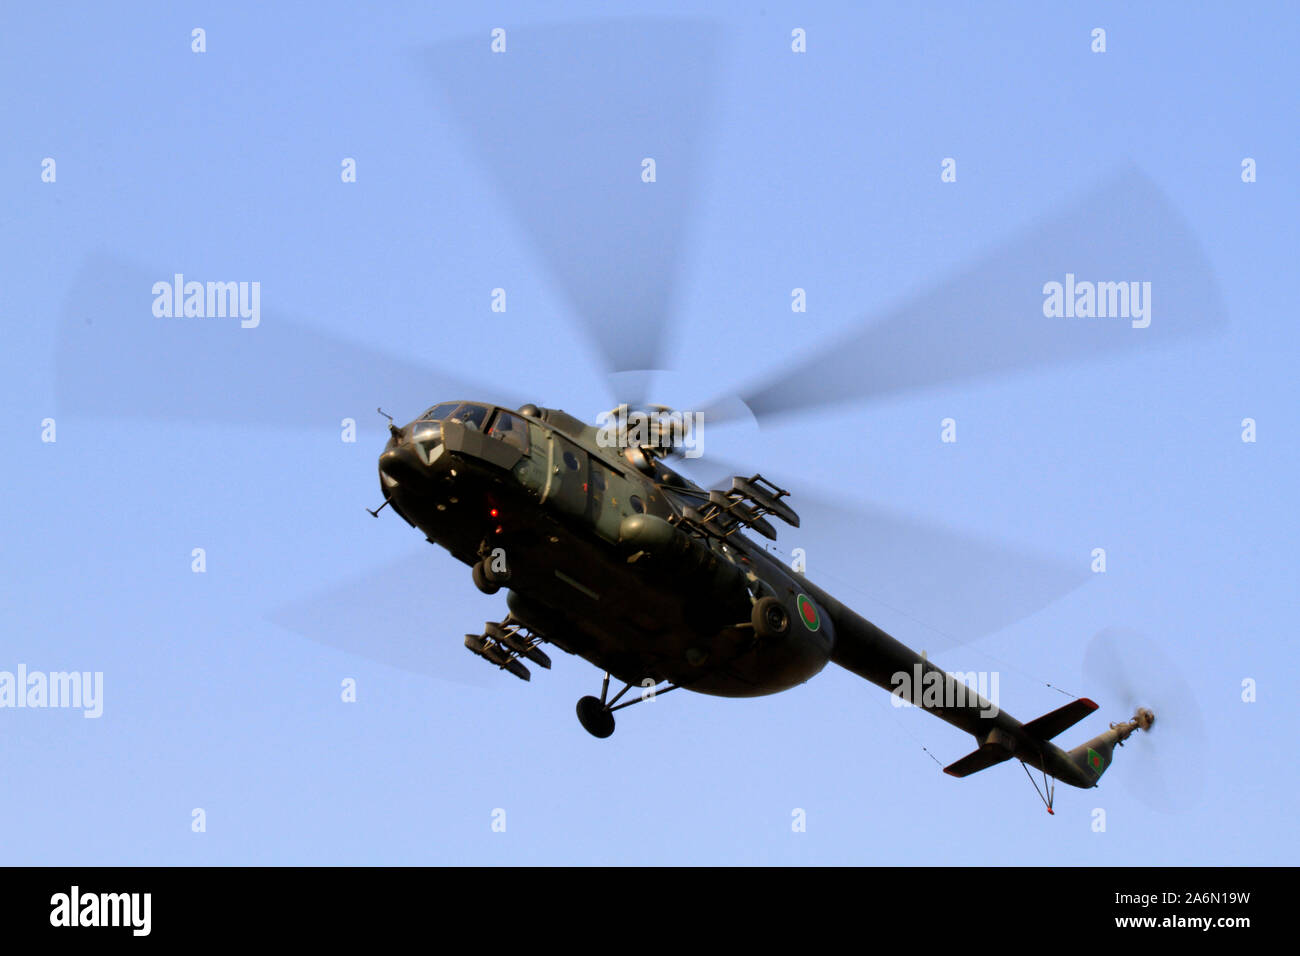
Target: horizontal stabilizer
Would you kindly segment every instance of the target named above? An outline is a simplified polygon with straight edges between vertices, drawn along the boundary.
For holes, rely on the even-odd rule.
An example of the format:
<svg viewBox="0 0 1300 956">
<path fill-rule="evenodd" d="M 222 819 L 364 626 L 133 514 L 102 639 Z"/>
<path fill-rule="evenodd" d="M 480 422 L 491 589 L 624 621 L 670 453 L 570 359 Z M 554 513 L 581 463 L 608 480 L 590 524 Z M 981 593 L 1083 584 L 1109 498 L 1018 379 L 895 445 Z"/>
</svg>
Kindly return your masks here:
<svg viewBox="0 0 1300 956">
<path fill-rule="evenodd" d="M 1024 732 L 1035 739 L 1046 741 L 1051 739 L 1078 722 L 1096 710 L 1099 706 L 1090 699 L 1080 698 L 1025 724 L 1023 728 Z"/>
<path fill-rule="evenodd" d="M 998 728 L 989 731 L 980 748 L 944 768 L 945 773 L 957 777 L 964 777 L 1008 760 L 1027 744 L 1026 737 L 1033 741 L 1046 741 L 1072 726 L 1097 709 L 1098 705 L 1089 699 L 1079 698 L 1022 726 L 1019 731 L 1010 735 Z"/>
<path fill-rule="evenodd" d="M 1010 759 L 1012 754 L 1006 750 L 998 747 L 982 747 L 944 768 L 944 772 L 955 777 L 964 777 Z"/>
</svg>

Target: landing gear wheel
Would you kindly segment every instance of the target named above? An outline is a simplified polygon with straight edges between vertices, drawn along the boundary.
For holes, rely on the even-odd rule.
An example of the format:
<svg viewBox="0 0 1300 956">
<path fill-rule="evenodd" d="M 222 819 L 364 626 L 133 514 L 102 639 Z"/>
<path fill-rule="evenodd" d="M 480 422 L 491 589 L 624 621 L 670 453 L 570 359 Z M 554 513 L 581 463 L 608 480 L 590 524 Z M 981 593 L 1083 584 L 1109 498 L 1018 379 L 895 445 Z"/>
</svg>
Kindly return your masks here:
<svg viewBox="0 0 1300 956">
<path fill-rule="evenodd" d="M 510 580 L 511 574 L 508 568 L 498 571 L 493 568 L 493 558 L 490 556 L 482 559 L 481 564 L 483 568 L 483 575 L 488 582 L 501 586 L 507 584 Z"/>
<path fill-rule="evenodd" d="M 615 730 L 615 721 L 614 716 L 607 706 L 598 698 L 593 696 L 584 696 L 577 703 L 576 709 L 578 718 L 584 729 L 597 738 L 608 738 Z"/>
<path fill-rule="evenodd" d="M 501 584 L 494 582 L 489 578 L 484 561 L 479 561 L 472 566 L 472 576 L 473 582 L 477 589 L 483 593 L 491 595 L 496 593 L 501 589 Z"/>
<path fill-rule="evenodd" d="M 754 603 L 751 618 L 751 622 L 757 636 L 764 640 L 774 640 L 783 638 L 788 634 L 790 627 L 790 615 L 783 603 L 775 597 L 765 596 Z"/>
</svg>

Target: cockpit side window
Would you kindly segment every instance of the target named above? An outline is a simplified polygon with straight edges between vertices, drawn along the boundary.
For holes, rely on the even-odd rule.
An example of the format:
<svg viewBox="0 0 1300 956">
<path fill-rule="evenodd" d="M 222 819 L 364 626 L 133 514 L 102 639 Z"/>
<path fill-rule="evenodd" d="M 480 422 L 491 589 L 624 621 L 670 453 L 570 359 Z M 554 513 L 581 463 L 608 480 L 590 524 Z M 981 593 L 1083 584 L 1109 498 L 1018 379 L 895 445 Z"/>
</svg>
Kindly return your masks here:
<svg viewBox="0 0 1300 956">
<path fill-rule="evenodd" d="M 469 429 L 481 431 L 484 427 L 488 409 L 484 406 L 466 403 L 460 405 L 450 417 L 461 422 Z"/>
<path fill-rule="evenodd" d="M 488 434 L 518 448 L 526 453 L 528 449 L 528 435 L 526 422 L 506 411 L 502 410 L 497 413 Z"/>
<path fill-rule="evenodd" d="M 429 409 L 419 420 L 440 421 L 448 417 L 461 403 L 456 402 L 448 402 L 439 404 Z"/>
</svg>

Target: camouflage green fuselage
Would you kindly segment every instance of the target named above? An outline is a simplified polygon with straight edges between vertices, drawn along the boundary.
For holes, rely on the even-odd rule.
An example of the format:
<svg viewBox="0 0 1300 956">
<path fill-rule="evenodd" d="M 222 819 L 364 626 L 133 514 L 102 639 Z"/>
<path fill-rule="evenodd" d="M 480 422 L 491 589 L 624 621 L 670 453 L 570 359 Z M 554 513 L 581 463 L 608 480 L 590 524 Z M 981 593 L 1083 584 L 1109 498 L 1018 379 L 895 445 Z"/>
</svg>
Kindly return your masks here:
<svg viewBox="0 0 1300 956">
<path fill-rule="evenodd" d="M 562 649 L 582 657 L 627 683 L 669 681 L 702 693 L 741 697 L 777 693 L 810 679 L 829 662 L 833 639 L 832 623 L 820 620 L 815 631 L 799 616 L 782 641 L 757 641 L 749 620 L 754 597 L 771 594 L 787 602 L 794 615 L 801 588 L 796 575 L 738 532 L 723 540 L 691 536 L 674 524 L 695 486 L 655 460 L 648 462 L 654 474 L 643 473 L 617 448 L 600 448 L 595 430 L 559 411 L 539 409 L 536 417 L 492 408 L 479 429 L 454 420 L 414 423 L 394 432 L 381 458 L 381 485 L 393 508 L 429 539 L 469 566 L 495 554 L 509 567 L 510 613 Z M 489 432 L 500 413 L 526 422 L 527 439 L 506 443 Z"/>
</svg>

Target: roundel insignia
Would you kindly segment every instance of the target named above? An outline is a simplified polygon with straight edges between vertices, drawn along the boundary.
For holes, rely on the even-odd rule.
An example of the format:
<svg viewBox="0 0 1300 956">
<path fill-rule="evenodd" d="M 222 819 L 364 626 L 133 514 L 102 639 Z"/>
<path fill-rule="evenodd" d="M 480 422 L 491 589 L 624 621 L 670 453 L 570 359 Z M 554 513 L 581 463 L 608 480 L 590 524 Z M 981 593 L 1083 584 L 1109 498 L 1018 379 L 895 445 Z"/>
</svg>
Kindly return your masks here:
<svg viewBox="0 0 1300 956">
<path fill-rule="evenodd" d="M 817 631 L 820 626 L 820 619 L 818 611 L 814 603 L 804 595 L 800 594 L 797 598 L 797 604 L 801 620 L 810 631 Z"/>
<path fill-rule="evenodd" d="M 1091 748 L 1087 749 L 1087 761 L 1088 765 L 1094 774 L 1099 775 L 1104 771 L 1104 763 L 1103 759 L 1099 753 Z"/>
</svg>

